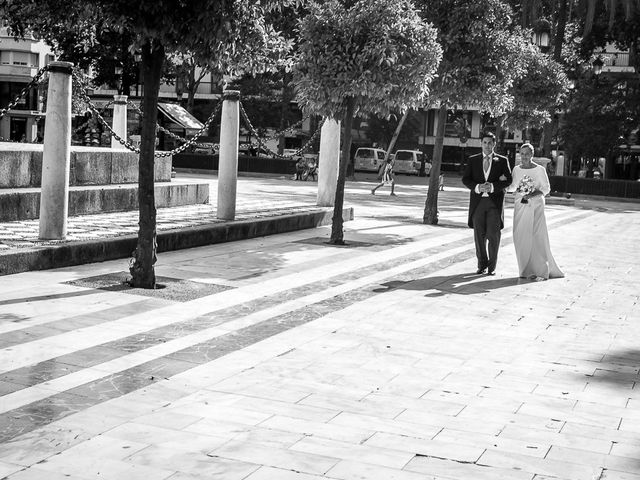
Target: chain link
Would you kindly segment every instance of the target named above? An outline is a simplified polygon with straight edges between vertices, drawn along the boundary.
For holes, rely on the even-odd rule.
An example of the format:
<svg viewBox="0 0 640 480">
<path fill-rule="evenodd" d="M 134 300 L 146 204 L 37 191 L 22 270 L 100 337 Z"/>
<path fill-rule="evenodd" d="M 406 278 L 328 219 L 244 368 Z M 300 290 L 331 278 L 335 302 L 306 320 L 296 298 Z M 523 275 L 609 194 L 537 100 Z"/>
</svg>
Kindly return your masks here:
<svg viewBox="0 0 640 480">
<path fill-rule="evenodd" d="M 140 149 L 118 135 L 111 127 L 94 105 L 86 91 L 86 87 L 82 81 L 77 71 L 74 71 L 73 77 L 74 83 L 78 88 L 80 97 L 87 105 L 91 111 L 102 125 L 108 130 L 113 138 L 114 138 L 127 149 L 136 153 L 140 153 Z M 220 100 L 213 112 L 207 120 L 202 128 L 190 139 L 185 141 L 183 145 L 169 152 L 155 152 L 154 156 L 159 158 L 168 157 L 181 152 L 193 145 L 196 141 L 209 127 L 222 105 L 222 100 Z M 144 115 L 141 109 L 136 105 L 129 102 L 129 104 L 134 105 L 137 111 L 142 115 Z M 168 132 L 169 131 L 158 125 L 157 124 L 156 129 L 163 129 Z"/>
<path fill-rule="evenodd" d="M 258 143 L 250 142 L 251 147 L 259 147 L 263 145 L 265 141 L 277 138 L 288 131 L 296 128 L 304 122 L 308 118 L 308 116 L 304 118 L 299 122 L 273 136 L 262 139 L 252 124 L 241 101 L 239 104 L 241 115 L 248 127 L 251 134 L 259 139 Z M 290 155 L 281 155 L 277 152 L 272 150 L 265 146 L 266 151 L 275 157 L 282 159 L 293 159 L 298 156 L 301 155 L 309 149 L 320 133 L 324 120 L 322 120 L 319 124 L 315 132 L 303 146 Z"/>
<path fill-rule="evenodd" d="M 8 111 L 13 109 L 19 102 L 23 97 L 25 97 L 29 90 L 35 86 L 37 86 L 40 82 L 45 73 L 49 70 L 49 66 L 45 66 L 39 70 L 33 78 L 22 90 L 18 95 L 14 101 L 7 106 L 7 108 L 0 109 L 0 118 L 2 118 Z"/>
<path fill-rule="evenodd" d="M 136 153 L 140 153 L 140 149 L 125 139 L 121 138 L 112 128 L 104 118 L 103 115 L 114 102 L 110 101 L 99 110 L 95 106 L 87 92 L 87 88 L 83 79 L 80 74 L 78 69 L 74 69 L 72 74 L 73 84 L 77 89 L 79 98 L 85 103 L 91 112 L 116 140 L 127 149 Z M 209 147 L 205 144 L 201 144 L 196 141 L 204 132 L 208 130 L 212 122 L 222 107 L 224 99 L 220 98 L 212 113 L 198 132 L 190 140 L 180 136 L 160 125 L 156 125 L 156 129 L 163 132 L 172 138 L 184 144 L 169 152 L 155 152 L 155 157 L 167 157 L 181 152 L 192 146 L 201 147 Z M 309 117 L 309 115 L 287 128 L 268 137 L 261 138 L 259 134 L 251 122 L 242 103 L 239 101 L 240 112 L 252 135 L 259 139 L 258 143 L 251 142 L 250 146 L 257 147 L 263 146 L 268 141 L 273 140 L 288 132 L 293 131 L 304 123 Z M 0 110 L 0 119 L 9 111 L 14 108 L 30 89 L 39 84 L 42 78 L 49 69 L 47 65 L 37 72 L 29 84 L 25 86 L 15 100 L 5 108 Z M 323 120 L 314 133 L 305 144 L 291 155 L 281 155 L 267 147 L 264 148 L 277 158 L 286 159 L 292 159 L 308 150 L 319 135 Z M 139 115 L 144 116 L 142 109 L 135 103 L 128 101 L 127 104 L 133 107 Z M 74 130 L 74 133 L 78 133 L 87 126 L 89 122 L 85 122 Z"/>
<path fill-rule="evenodd" d="M 86 90 L 86 88 L 77 70 L 74 69 L 73 76 L 73 83 L 78 89 L 78 94 L 80 97 L 87 105 L 91 111 L 116 140 L 126 148 L 136 153 L 140 153 L 140 149 L 136 147 L 116 134 L 108 123 L 106 122 L 101 114 L 92 102 Z"/>
<path fill-rule="evenodd" d="M 207 147 L 207 145 L 197 143 L 196 141 L 204 132 L 208 131 L 210 125 L 222 107 L 223 100 L 220 99 L 213 111 L 202 127 L 194 136 L 189 139 L 184 138 L 174 133 L 160 125 L 156 125 L 157 130 L 159 130 L 167 134 L 171 137 L 179 141 L 185 144 L 167 153 L 171 154 L 180 153 L 191 146 L 202 147 Z M 131 102 L 127 103 L 132 106 L 142 117 L 144 114 L 141 108 L 137 105 Z M 157 155 L 162 157 L 162 154 Z"/>
</svg>

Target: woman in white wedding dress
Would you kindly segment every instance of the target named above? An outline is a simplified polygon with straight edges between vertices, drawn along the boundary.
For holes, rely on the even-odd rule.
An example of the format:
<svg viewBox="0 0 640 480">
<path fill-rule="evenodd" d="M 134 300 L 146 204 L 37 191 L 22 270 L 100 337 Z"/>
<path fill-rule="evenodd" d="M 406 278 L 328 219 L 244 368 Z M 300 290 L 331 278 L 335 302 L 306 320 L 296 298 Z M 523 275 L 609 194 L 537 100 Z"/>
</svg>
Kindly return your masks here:
<svg viewBox="0 0 640 480">
<path fill-rule="evenodd" d="M 520 146 L 521 164 L 514 167 L 512 184 L 506 190 L 515 193 L 513 224 L 513 237 L 520 277 L 538 280 L 565 277 L 557 265 L 551 252 L 545 215 L 545 202 L 544 198 L 550 191 L 550 187 L 546 169 L 542 166 L 532 162 L 534 150 L 532 144 L 526 143 Z"/>
</svg>

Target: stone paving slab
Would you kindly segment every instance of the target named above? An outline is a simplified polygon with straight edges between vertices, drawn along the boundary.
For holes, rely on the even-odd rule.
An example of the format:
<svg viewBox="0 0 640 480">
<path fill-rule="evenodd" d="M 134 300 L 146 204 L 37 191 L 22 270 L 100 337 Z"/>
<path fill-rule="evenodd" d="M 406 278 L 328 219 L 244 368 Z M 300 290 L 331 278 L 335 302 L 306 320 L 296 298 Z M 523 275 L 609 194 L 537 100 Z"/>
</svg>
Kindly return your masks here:
<svg viewBox="0 0 640 480">
<path fill-rule="evenodd" d="M 399 183 L 396 197 L 370 194 L 371 182 L 348 183 L 347 201 L 358 215 L 344 226 L 348 246 L 326 246 L 327 227 L 160 254 L 156 269 L 158 276 L 212 287 L 206 295 L 192 298 L 152 297 L 94 287 L 89 282 L 123 271 L 121 260 L 0 277 L 0 473 L 11 480 L 42 478 L 249 479 L 332 479 L 539 480 L 632 479 L 640 477 L 640 431 L 637 427 L 640 320 L 638 312 L 640 271 L 634 257 L 640 228 L 640 208 L 629 204 L 576 202 L 576 206 L 548 205 L 547 214 L 552 250 L 566 277 L 539 283 L 518 279 L 510 227 L 512 211 L 508 206 L 497 276 L 475 276 L 472 232 L 465 227 L 467 191 L 448 186 L 439 196 L 440 227 L 421 224 L 424 185 Z M 311 183 L 261 179 L 244 185 L 247 202 L 308 201 L 315 194 Z"/>
<path fill-rule="evenodd" d="M 73 216 L 68 218 L 67 235 L 64 240 L 39 240 L 39 220 L 25 220 L 0 223 L 0 275 L 130 257 L 137 244 L 138 220 L 138 211 L 127 211 L 91 215 Z M 293 204 L 276 206 L 245 204 L 240 202 L 235 221 L 218 220 L 216 204 L 203 204 L 157 209 L 157 239 L 159 252 L 268 235 L 324 225 L 330 222 L 333 208 L 318 207 L 312 204 Z M 353 210 L 345 207 L 343 217 L 345 221 L 353 219 Z"/>
</svg>

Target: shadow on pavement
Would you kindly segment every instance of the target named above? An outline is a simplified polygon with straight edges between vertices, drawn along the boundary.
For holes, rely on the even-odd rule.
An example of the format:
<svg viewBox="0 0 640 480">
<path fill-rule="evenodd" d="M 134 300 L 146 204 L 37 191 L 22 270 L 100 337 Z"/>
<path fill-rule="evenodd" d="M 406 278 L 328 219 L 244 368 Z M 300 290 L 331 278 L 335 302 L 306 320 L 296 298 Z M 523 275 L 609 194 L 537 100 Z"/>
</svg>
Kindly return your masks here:
<svg viewBox="0 0 640 480">
<path fill-rule="evenodd" d="M 57 294 L 53 294 L 37 296 L 19 298 L 8 300 L 0 301 L 0 306 L 6 305 L 17 304 L 28 302 L 44 301 L 64 298 L 68 298 L 92 295 L 97 292 L 94 290 L 88 290 L 84 291 L 72 292 Z"/>
<path fill-rule="evenodd" d="M 531 283 L 530 281 L 516 277 L 506 278 L 498 278 L 473 274 L 458 274 L 460 275 L 430 277 L 407 282 L 395 281 L 388 282 L 381 284 L 383 288 L 374 289 L 374 291 L 380 293 L 396 289 L 400 289 L 426 291 L 435 290 L 432 292 L 426 293 L 424 297 L 437 297 L 448 294 L 471 295 L 485 293 L 500 288 L 508 287 L 524 283 Z"/>
</svg>

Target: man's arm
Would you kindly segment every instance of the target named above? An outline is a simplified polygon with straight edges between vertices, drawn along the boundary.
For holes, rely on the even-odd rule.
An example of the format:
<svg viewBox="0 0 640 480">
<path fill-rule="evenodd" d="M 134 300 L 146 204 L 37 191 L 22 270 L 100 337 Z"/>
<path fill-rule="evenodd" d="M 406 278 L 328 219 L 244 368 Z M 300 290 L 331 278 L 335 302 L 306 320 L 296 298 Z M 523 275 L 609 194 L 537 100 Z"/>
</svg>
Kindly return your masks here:
<svg viewBox="0 0 640 480">
<path fill-rule="evenodd" d="M 503 190 L 509 186 L 512 182 L 512 173 L 506 157 L 503 157 L 500 162 L 502 170 L 501 176 L 499 177 L 498 181 L 492 183 L 492 193 L 499 190 Z"/>
<path fill-rule="evenodd" d="M 474 158 L 469 158 L 466 163 L 462 179 L 463 184 L 469 189 L 474 191 L 477 193 L 482 193 L 478 189 L 480 184 L 475 182 L 472 177 L 472 173 L 471 164 Z"/>
</svg>

